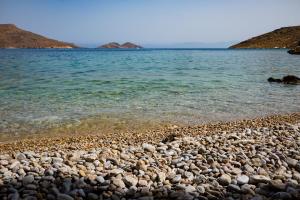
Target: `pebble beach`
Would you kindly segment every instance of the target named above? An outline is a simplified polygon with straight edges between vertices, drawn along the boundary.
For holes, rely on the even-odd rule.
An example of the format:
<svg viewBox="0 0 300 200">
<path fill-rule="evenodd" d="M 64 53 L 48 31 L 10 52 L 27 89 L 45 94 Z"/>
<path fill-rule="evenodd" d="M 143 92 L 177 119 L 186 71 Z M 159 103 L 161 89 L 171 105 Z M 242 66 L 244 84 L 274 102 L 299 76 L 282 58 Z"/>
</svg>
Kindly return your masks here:
<svg viewBox="0 0 300 200">
<path fill-rule="evenodd" d="M 4 142 L 0 143 L 0 199 L 62 199 L 66 200 L 79 199 L 88 199 L 92 200 L 103 199 L 138 199 L 142 200 L 161 199 L 240 199 L 244 200 L 285 199 L 300 199 L 300 112 L 286 115 L 276 115 L 253 119 L 200 125 L 191 127 L 183 127 L 171 126 L 164 129 L 148 131 L 141 133 L 119 133 L 54 137 L 43 137 Z"/>
</svg>

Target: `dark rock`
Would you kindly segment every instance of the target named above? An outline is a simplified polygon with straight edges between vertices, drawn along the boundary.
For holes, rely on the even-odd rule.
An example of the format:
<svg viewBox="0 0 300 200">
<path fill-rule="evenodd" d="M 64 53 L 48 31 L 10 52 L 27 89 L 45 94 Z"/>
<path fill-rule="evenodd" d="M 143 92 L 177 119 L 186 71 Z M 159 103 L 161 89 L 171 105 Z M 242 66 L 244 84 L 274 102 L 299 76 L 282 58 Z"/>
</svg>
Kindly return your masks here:
<svg viewBox="0 0 300 200">
<path fill-rule="evenodd" d="M 239 186 L 238 185 L 230 184 L 229 184 L 227 188 L 228 188 L 228 190 L 236 192 L 240 192 L 241 190 Z"/>
<path fill-rule="evenodd" d="M 283 192 L 279 192 L 275 193 L 272 197 L 272 199 L 276 199 L 287 200 L 292 200 L 293 198 L 289 193 Z"/>
<path fill-rule="evenodd" d="M 282 82 L 288 84 L 295 84 L 300 83 L 300 78 L 296 76 L 290 75 L 283 77 Z"/>
<path fill-rule="evenodd" d="M 166 137 L 162 140 L 162 143 L 166 143 L 174 141 L 176 139 L 177 135 L 173 133 L 174 134 L 171 134 Z"/>
<path fill-rule="evenodd" d="M 98 199 L 98 195 L 94 193 L 89 193 L 87 199 L 90 200 L 97 200 Z"/>
<path fill-rule="evenodd" d="M 286 76 L 285 76 L 281 79 L 276 79 L 272 77 L 268 78 L 268 82 L 274 82 L 288 84 L 300 84 L 300 78 L 296 76 L 292 75 L 288 75 Z"/>
<path fill-rule="evenodd" d="M 74 198 L 66 194 L 58 194 L 57 199 L 64 200 L 73 200 Z"/>
<path fill-rule="evenodd" d="M 24 186 L 26 186 L 28 184 L 32 183 L 34 180 L 34 176 L 32 175 L 28 175 L 24 177 L 22 181 Z"/>
<path fill-rule="evenodd" d="M 283 81 L 280 79 L 276 79 L 272 77 L 270 77 L 269 79 L 268 77 L 268 82 L 274 82 L 281 83 Z"/>
<path fill-rule="evenodd" d="M 289 54 L 300 55 L 300 46 L 298 46 L 293 49 L 288 50 L 288 52 Z"/>
</svg>

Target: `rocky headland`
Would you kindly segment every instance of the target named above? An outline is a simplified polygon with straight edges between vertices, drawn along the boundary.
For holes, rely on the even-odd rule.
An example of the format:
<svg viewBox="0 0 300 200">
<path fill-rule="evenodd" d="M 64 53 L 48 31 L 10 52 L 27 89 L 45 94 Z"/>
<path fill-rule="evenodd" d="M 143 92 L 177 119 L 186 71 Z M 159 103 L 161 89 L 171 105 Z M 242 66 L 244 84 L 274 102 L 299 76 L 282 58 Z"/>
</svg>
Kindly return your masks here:
<svg viewBox="0 0 300 200">
<path fill-rule="evenodd" d="M 300 55 L 300 41 L 299 41 L 296 47 L 293 48 L 288 51 L 289 55 L 290 54 Z"/>
<path fill-rule="evenodd" d="M 75 44 L 67 43 L 47 38 L 43 36 L 27 31 L 23 30 L 19 28 L 13 24 L 0 24 L 0 48 L 76 48 Z"/>
<path fill-rule="evenodd" d="M 243 48 L 295 48 L 300 40 L 300 26 L 292 26 L 290 27 L 285 27 L 277 29 L 271 32 L 266 33 L 249 39 L 234 45 L 228 48 L 238 49 Z"/>
<path fill-rule="evenodd" d="M 108 43 L 100 46 L 98 48 L 116 49 L 120 48 L 121 49 L 139 49 L 143 48 L 142 46 L 134 44 L 135 43 L 127 42 L 123 44 L 120 44 L 116 42 L 110 42 L 112 43 Z"/>
<path fill-rule="evenodd" d="M 300 199 L 300 112 L 288 115 L 279 115 L 262 118 L 232 122 L 209 124 L 193 127 L 174 127 L 160 133 L 133 135 L 120 135 L 118 140 L 107 137 L 88 136 L 50 139 L 53 143 L 38 139 L 40 143 L 31 140 L 0 144 L 0 199 L 7 199 L 89 199 L 93 200 L 102 199 L 138 199 L 142 200 L 155 199 L 240 199 L 244 200 L 251 199 L 255 200 L 274 199 Z"/>
</svg>

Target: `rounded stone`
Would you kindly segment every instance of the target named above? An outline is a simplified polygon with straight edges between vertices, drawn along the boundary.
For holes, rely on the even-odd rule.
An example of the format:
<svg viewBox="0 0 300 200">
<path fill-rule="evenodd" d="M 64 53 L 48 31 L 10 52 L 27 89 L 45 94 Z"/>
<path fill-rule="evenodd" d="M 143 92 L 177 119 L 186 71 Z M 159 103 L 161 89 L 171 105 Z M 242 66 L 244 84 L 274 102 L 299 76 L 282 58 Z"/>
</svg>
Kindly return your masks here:
<svg viewBox="0 0 300 200">
<path fill-rule="evenodd" d="M 225 174 L 224 173 L 221 177 L 220 176 L 218 180 L 220 184 L 226 186 L 230 184 L 231 182 L 231 177 L 229 175 Z"/>
<path fill-rule="evenodd" d="M 155 146 L 152 145 L 147 143 L 143 143 L 142 146 L 145 151 L 154 152 L 156 150 Z"/>
<path fill-rule="evenodd" d="M 34 181 L 34 176 L 32 175 L 29 175 L 25 176 L 22 180 L 22 182 L 24 186 L 30 184 Z"/>
<path fill-rule="evenodd" d="M 240 185 L 247 184 L 249 181 L 249 177 L 246 175 L 241 175 L 237 177 L 237 183 Z"/>
<path fill-rule="evenodd" d="M 129 175 L 128 175 L 124 177 L 123 180 L 127 186 L 128 184 L 129 188 L 131 186 L 136 186 L 138 182 L 138 179 L 136 177 Z"/>
</svg>

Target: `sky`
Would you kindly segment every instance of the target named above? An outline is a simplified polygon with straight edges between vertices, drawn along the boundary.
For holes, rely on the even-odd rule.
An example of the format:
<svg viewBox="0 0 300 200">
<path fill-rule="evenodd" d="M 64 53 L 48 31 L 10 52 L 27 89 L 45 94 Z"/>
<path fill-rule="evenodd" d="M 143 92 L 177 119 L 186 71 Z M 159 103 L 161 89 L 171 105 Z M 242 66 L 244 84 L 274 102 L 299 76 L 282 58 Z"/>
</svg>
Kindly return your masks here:
<svg viewBox="0 0 300 200">
<path fill-rule="evenodd" d="M 241 41 L 260 34 L 271 31 L 277 28 L 287 26 L 300 25 L 300 0 L 0 0 L 0 23 L 12 23 L 23 29 L 43 35 L 51 38 L 74 43 L 83 46 L 98 46 L 105 43 L 113 41 L 121 43 L 129 41 L 151 47 L 172 47 L 188 45 L 203 47 L 223 47 L 235 42 Z"/>
</svg>

